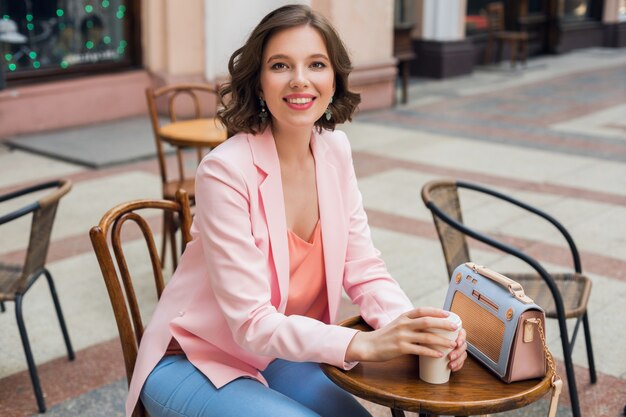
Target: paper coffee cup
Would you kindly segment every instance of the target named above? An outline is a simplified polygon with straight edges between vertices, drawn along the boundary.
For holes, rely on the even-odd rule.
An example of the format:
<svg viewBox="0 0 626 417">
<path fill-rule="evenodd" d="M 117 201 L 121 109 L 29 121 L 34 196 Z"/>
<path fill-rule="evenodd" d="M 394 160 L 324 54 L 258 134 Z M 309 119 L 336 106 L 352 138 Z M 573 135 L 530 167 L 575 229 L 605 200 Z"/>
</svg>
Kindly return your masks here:
<svg viewBox="0 0 626 417">
<path fill-rule="evenodd" d="M 441 351 L 444 357 L 437 358 L 426 356 L 419 356 L 419 373 L 420 379 L 428 383 L 435 384 L 442 384 L 449 381 L 451 369 L 448 367 L 449 359 L 448 355 L 453 349 L 437 345 L 432 345 L 431 348 Z M 449 312 L 449 315 L 446 319 L 457 325 L 457 329 L 452 331 L 436 328 L 430 329 L 428 332 L 442 336 L 452 341 L 456 341 L 459 333 L 462 326 L 462 322 L 459 316 L 453 312 Z"/>
</svg>

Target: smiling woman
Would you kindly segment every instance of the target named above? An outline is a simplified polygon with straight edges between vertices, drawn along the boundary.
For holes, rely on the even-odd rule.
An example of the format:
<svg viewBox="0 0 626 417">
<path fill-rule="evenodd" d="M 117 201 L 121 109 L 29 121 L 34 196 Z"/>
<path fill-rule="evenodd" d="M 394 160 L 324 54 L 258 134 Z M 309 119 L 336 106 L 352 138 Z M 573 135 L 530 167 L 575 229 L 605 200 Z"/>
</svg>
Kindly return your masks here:
<svg viewBox="0 0 626 417">
<path fill-rule="evenodd" d="M 325 113 L 332 100 L 335 88 L 334 74 L 323 39 L 317 30 L 307 25 L 283 30 L 274 35 L 267 43 L 264 51 L 260 82 L 261 86 L 260 97 L 265 102 L 272 117 L 272 127 L 275 134 L 288 128 L 305 125 L 310 128 Z"/>
<path fill-rule="evenodd" d="M 261 21 L 244 46 L 234 52 L 229 62 L 229 71 L 231 75 L 231 81 L 223 87 L 220 93 L 223 99 L 225 107 L 218 115 L 231 133 L 241 132 L 258 133 L 262 131 L 272 122 L 271 118 L 258 118 L 263 109 L 261 101 L 261 71 L 264 66 L 263 57 L 258 51 L 265 51 L 267 42 L 271 39 L 273 34 L 285 29 L 306 26 L 316 32 L 317 40 L 322 39 L 326 60 L 325 65 L 329 66 L 334 75 L 335 90 L 330 109 L 333 117 L 328 121 L 325 117 L 317 120 L 316 127 L 333 130 L 336 125 L 350 120 L 360 100 L 360 95 L 348 90 L 348 76 L 352 69 L 350 58 L 343 43 L 332 26 L 320 15 L 311 11 L 305 12 L 298 8 L 287 15 L 278 9 L 268 15 Z M 290 44 L 298 48 L 306 45 L 294 41 Z"/>
<path fill-rule="evenodd" d="M 334 130 L 335 126 L 351 118 L 361 97 L 348 90 L 347 79 L 352 65 L 342 42 L 326 20 L 306 6 L 293 5 L 280 8 L 267 15 L 253 31 L 245 45 L 233 54 L 229 64 L 231 82 L 220 91 L 226 106 L 218 115 L 230 131 L 237 133 L 206 155 L 196 173 L 196 211 L 191 231 L 194 239 L 188 244 L 172 279 L 166 288 L 141 341 L 127 403 L 127 416 L 131 416 L 138 399 L 152 417 L 175 415 L 212 416 L 340 416 L 365 417 L 370 415 L 352 396 L 334 384 L 320 371 L 319 362 L 350 370 L 359 361 L 383 361 L 407 354 L 442 357 L 435 344 L 450 348 L 450 370 L 460 370 L 466 357 L 465 333 L 462 329 L 454 343 L 427 330 L 437 328 L 452 330 L 443 310 L 429 307 L 415 308 L 388 272 L 372 242 L 353 167 L 349 142 L 344 133 Z M 343 290 L 360 309 L 361 316 L 375 331 L 366 333 L 336 325 Z"/>
</svg>

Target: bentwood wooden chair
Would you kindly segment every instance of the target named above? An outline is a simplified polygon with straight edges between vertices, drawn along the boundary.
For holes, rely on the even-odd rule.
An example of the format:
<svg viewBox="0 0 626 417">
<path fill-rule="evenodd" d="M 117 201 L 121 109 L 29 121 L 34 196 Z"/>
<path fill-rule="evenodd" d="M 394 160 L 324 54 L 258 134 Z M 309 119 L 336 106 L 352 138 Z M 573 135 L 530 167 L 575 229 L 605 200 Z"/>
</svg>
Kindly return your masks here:
<svg viewBox="0 0 626 417">
<path fill-rule="evenodd" d="M 45 413 L 46 407 L 22 312 L 22 305 L 27 292 L 41 275 L 45 276 L 49 287 L 66 347 L 69 361 L 74 360 L 75 356 L 71 343 L 52 276 L 50 272 L 45 265 L 53 226 L 60 199 L 71 190 L 71 181 L 64 179 L 44 183 L 22 189 L 0 196 L 0 203 L 11 201 L 35 193 L 46 191 L 45 195 L 34 201 L 8 213 L 0 216 L 0 226 L 7 224 L 28 214 L 32 214 L 29 239 L 24 262 L 19 265 L 0 263 L 0 299 L 1 311 L 5 310 L 4 302 L 15 301 L 15 312 L 19 331 L 39 411 Z"/>
<path fill-rule="evenodd" d="M 497 62 L 501 61 L 503 43 L 507 43 L 509 47 L 511 66 L 514 67 L 517 61 L 518 52 L 523 65 L 526 63 L 528 52 L 528 33 L 524 31 L 513 31 L 505 30 L 504 15 L 504 5 L 500 2 L 491 3 L 486 6 L 486 14 L 488 26 L 488 36 L 487 45 L 485 51 L 485 64 L 489 64 L 493 62 L 493 53 L 494 45 L 497 46 L 498 52 Z"/>
<path fill-rule="evenodd" d="M 138 296 L 143 296 L 139 288 L 145 284 L 141 278 L 146 278 L 134 269 L 135 273 L 131 273 L 131 265 L 135 265 L 132 261 L 138 257 L 132 246 L 124 243 L 130 243 L 133 238 L 143 237 L 151 265 L 151 275 L 147 281 L 153 281 L 154 290 L 154 301 L 159 299 L 165 287 L 161 261 L 155 244 L 153 232 L 150 223 L 150 217 L 154 217 L 155 210 L 177 216 L 180 221 L 184 247 L 191 239 L 190 229 L 192 220 L 190 210 L 188 193 L 181 189 L 176 193 L 175 200 L 138 200 L 121 204 L 110 209 L 102 218 L 98 225 L 91 228 L 90 237 L 105 283 L 116 321 L 122 347 L 127 379 L 129 384 L 132 377 L 139 345 L 144 331 L 144 326 Z M 139 401 L 133 413 L 133 417 L 149 417 Z M 133 235 L 133 229 L 137 232 L 137 226 L 142 233 Z"/>
<path fill-rule="evenodd" d="M 597 381 L 592 345 L 587 306 L 591 290 L 591 281 L 582 271 L 580 257 L 575 242 L 565 227 L 550 215 L 528 204 L 499 192 L 480 185 L 460 181 L 446 180 L 430 181 L 423 186 L 421 194 L 423 201 L 432 214 L 445 259 L 449 278 L 455 267 L 464 262 L 474 261 L 471 256 L 467 237 L 472 238 L 521 260 L 530 266 L 535 272 L 523 273 L 502 273 L 521 284 L 526 294 L 545 310 L 546 316 L 558 320 L 572 409 L 574 417 L 580 417 L 580 410 L 571 354 L 580 324 L 583 324 L 591 384 Z M 464 223 L 459 189 L 466 193 L 477 193 L 519 208 L 526 213 L 531 214 L 555 227 L 568 244 L 572 258 L 573 266 L 572 271 L 555 273 L 547 271 L 542 264 L 521 249 L 477 230 Z M 566 319 L 575 318 L 576 322 L 571 340 L 569 339 Z"/>
<path fill-rule="evenodd" d="M 153 130 L 162 184 L 163 199 L 174 200 L 177 189 L 186 189 L 192 205 L 194 203 L 195 181 L 194 183 L 195 168 L 202 158 L 205 149 L 212 149 L 227 139 L 227 131 L 215 117 L 208 117 L 219 106 L 219 97 L 216 86 L 208 84 L 177 84 L 156 89 L 146 88 L 146 95 L 149 113 Z M 173 268 L 176 267 L 178 258 L 175 235 L 178 227 L 177 219 L 171 217 L 171 213 L 165 212 L 163 220 L 163 237 L 161 251 L 161 257 L 164 261 L 166 248 L 169 241 L 172 248 L 171 252 Z M 169 175 L 165 155 L 165 144 L 174 145 L 176 153 L 176 174 Z M 185 149 L 194 147 L 197 159 L 189 168 L 187 165 Z M 168 122 L 162 125 L 159 115 L 159 104 Z"/>
</svg>

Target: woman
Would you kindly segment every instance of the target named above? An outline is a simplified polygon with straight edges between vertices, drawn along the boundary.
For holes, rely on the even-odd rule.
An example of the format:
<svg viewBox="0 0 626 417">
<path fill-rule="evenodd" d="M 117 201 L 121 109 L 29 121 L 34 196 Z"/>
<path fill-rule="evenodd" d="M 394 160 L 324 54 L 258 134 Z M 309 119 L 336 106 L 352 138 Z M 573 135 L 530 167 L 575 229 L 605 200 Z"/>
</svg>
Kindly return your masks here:
<svg viewBox="0 0 626 417">
<path fill-rule="evenodd" d="M 139 397 L 151 416 L 369 416 L 354 398 L 330 382 L 318 368 L 322 362 L 348 369 L 360 361 L 382 361 L 404 354 L 441 356 L 426 344 L 455 348 L 450 355 L 452 371 L 460 369 L 466 357 L 464 331 L 455 343 L 424 331 L 434 327 L 449 329 L 444 310 L 432 308 L 415 308 L 389 274 L 373 245 L 358 189 L 346 135 L 334 130 L 335 124 L 349 120 L 360 98 L 346 88 L 351 65 L 345 49 L 332 27 L 319 15 L 304 6 L 286 6 L 269 13 L 254 30 L 245 45 L 234 53 L 229 64 L 231 83 L 220 92 L 231 97 L 219 117 L 235 135 L 202 160 L 196 175 L 196 213 L 192 229 L 193 237 L 143 336 L 127 403 L 127 415 L 131 413 Z M 362 316 L 376 330 L 368 334 L 331 324 L 337 318 L 342 288 L 360 308 Z"/>
</svg>

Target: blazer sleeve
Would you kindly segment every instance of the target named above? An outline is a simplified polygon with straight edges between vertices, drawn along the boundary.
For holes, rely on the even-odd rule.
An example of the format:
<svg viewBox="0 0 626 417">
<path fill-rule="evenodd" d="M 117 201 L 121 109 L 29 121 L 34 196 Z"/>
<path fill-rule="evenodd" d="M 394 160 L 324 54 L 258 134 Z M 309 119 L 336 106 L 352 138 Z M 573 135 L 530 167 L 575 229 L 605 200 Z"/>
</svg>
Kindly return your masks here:
<svg viewBox="0 0 626 417">
<path fill-rule="evenodd" d="M 216 155 L 205 158 L 198 169 L 196 177 L 196 216 L 211 288 L 218 305 L 235 341 L 244 349 L 258 355 L 282 358 L 293 361 L 310 361 L 327 363 L 347 369 L 353 365 L 344 362 L 345 352 L 356 331 L 334 325 L 329 325 L 307 317 L 297 316 L 286 316 L 278 311 L 271 303 L 271 288 L 267 257 L 255 244 L 250 217 L 250 193 L 258 192 L 256 179 L 247 182 L 242 171 L 226 159 L 222 160 L 216 151 Z"/>
<path fill-rule="evenodd" d="M 413 305 L 405 293 L 391 276 L 373 243 L 366 213 L 363 206 L 362 196 L 358 188 L 349 141 L 345 138 L 344 145 L 345 170 L 343 174 L 346 180 L 345 204 L 349 219 L 349 233 L 346 256 L 343 283 L 345 291 L 352 301 L 360 306 L 360 312 L 365 321 L 371 326 L 376 329 L 383 327 L 403 313 L 412 309 Z"/>
</svg>

